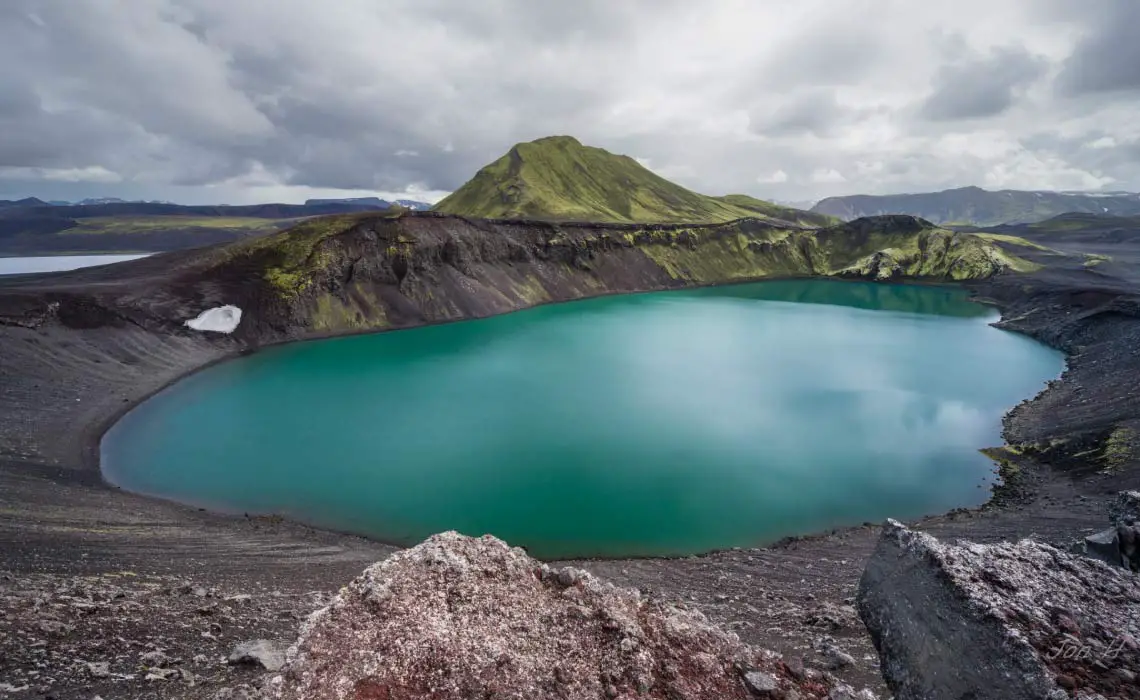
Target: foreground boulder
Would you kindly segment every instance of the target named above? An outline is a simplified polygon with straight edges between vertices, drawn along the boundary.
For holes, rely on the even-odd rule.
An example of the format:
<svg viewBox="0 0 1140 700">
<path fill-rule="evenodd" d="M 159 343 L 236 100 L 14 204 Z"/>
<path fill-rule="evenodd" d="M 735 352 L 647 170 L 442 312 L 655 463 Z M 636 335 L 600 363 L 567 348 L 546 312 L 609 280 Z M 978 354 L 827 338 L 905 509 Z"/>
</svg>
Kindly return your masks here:
<svg viewBox="0 0 1140 700">
<path fill-rule="evenodd" d="M 363 700 L 393 700 L 461 698 L 534 700 L 540 698 L 592 699 L 639 698 L 700 700 L 826 698 L 833 689 L 819 679 L 796 680 L 775 654 L 747 647 L 736 636 L 712 627 L 700 613 L 653 600 L 602 582 L 585 572 L 569 568 L 555 571 L 493 537 L 471 538 L 444 532 L 371 567 L 306 622 L 296 645 L 289 650 L 284 671 L 270 682 L 270 696 L 281 699 L 328 698 Z"/>
<path fill-rule="evenodd" d="M 860 581 L 857 606 L 880 654 L 883 674 L 898 700 L 984 698 L 1011 700 L 1040 700 L 1046 698 L 1140 698 L 1140 643 L 1140 577 L 1113 566 L 1028 540 L 1015 543 L 950 545 L 889 520 Z"/>
</svg>

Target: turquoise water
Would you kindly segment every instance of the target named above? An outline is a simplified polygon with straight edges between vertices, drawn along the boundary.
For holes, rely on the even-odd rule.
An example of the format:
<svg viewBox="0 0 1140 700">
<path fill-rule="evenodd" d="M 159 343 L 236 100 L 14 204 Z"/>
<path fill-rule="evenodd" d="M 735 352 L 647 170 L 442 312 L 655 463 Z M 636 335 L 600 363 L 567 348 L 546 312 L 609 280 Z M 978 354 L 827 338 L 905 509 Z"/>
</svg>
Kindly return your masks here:
<svg viewBox="0 0 1140 700">
<path fill-rule="evenodd" d="M 490 319 L 276 347 L 193 374 L 139 406 L 111 429 L 102 443 L 102 465 L 108 481 L 131 490 L 231 512 L 284 514 L 310 523 L 408 545 L 445 528 L 472 534 L 492 533 L 543 557 L 683 554 L 766 543 L 781 537 L 887 517 L 910 518 L 985 501 L 994 465 L 976 450 L 1000 444 L 1000 415 L 1038 390 L 1062 369 L 1063 356 L 1028 339 L 989 327 L 996 314 L 956 290 L 812 280 L 779 282 L 604 298 L 538 308 Z"/>
</svg>

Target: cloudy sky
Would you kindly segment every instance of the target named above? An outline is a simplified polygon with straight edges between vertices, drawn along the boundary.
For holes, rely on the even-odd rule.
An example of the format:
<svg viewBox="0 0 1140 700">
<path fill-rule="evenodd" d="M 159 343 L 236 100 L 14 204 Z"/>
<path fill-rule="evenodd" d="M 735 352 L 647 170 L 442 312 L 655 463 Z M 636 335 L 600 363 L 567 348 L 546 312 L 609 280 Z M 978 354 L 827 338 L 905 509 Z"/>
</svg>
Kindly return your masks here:
<svg viewBox="0 0 1140 700">
<path fill-rule="evenodd" d="M 0 196 L 157 198 L 189 203 L 299 201 L 311 196 L 401 195 L 432 200 L 455 188 L 514 143 L 552 134 L 571 134 L 586 143 L 637 157 L 660 174 L 708 194 L 740 192 L 782 201 L 811 200 L 837 194 L 919 191 L 974 184 L 989 188 L 1140 190 L 1140 0 L 999 0 L 576 0 L 572 2 L 513 0 L 5 0 L 0 3 Z"/>
</svg>

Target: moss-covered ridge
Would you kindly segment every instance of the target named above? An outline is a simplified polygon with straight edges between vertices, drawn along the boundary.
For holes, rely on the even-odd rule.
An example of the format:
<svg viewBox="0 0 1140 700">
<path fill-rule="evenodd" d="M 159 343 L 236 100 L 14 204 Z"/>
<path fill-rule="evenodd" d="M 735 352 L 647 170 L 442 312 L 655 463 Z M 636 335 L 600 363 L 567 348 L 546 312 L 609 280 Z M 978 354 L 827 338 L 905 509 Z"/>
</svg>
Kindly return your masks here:
<svg viewBox="0 0 1140 700">
<path fill-rule="evenodd" d="M 966 233 L 952 232 L 908 216 L 877 217 L 812 231 L 753 218 L 712 225 L 648 224 L 575 224 L 518 220 L 481 220 L 430 213 L 408 213 L 396 216 L 345 216 L 310 221 L 289 231 L 217 249 L 203 272 L 214 288 L 233 288 L 233 294 L 217 294 L 218 301 L 243 299 L 250 323 L 241 331 L 262 340 L 377 329 L 486 316 L 544 303 L 601 295 L 776 278 L 822 276 L 880 280 L 968 280 L 1033 269 L 1032 264 L 1003 249 L 997 242 Z"/>
<path fill-rule="evenodd" d="M 568 136 L 554 136 L 516 145 L 505 155 L 483 168 L 467 183 L 436 205 L 435 211 L 472 217 L 540 219 L 553 221 L 718 223 L 744 218 L 759 218 L 805 226 L 827 225 L 835 221 L 828 216 L 780 206 L 744 195 L 712 197 L 690 191 L 655 174 L 630 157 L 587 146 Z"/>
</svg>

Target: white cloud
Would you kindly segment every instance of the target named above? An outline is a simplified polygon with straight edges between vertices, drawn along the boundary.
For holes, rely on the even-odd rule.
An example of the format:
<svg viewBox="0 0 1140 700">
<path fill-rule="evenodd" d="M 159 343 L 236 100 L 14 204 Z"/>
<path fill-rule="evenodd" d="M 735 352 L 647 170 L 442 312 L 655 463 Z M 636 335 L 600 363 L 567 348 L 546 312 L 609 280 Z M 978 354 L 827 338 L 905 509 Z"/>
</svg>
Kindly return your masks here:
<svg viewBox="0 0 1140 700">
<path fill-rule="evenodd" d="M 813 171 L 811 177 L 812 182 L 820 184 L 833 184 L 846 182 L 847 180 L 840 172 L 833 168 L 820 168 Z"/>
<path fill-rule="evenodd" d="M 399 199 L 406 199 L 433 204 L 445 197 L 450 192 L 425 190 L 412 187 L 399 191 L 387 191 L 356 189 L 316 188 L 305 186 L 278 184 L 262 184 L 240 187 L 218 186 L 216 195 L 206 200 L 217 203 L 236 204 L 251 204 L 269 202 L 292 203 L 301 203 L 308 199 L 330 199 L 376 197 L 388 201 Z"/>
<path fill-rule="evenodd" d="M 1099 175 L 1071 166 L 1057 159 L 1047 158 L 1039 158 L 1024 154 L 1018 156 L 1014 162 L 994 164 L 984 175 L 982 186 L 990 188 L 1052 190 L 1095 190 L 1102 189 L 1116 181 L 1111 177 Z"/>
<path fill-rule="evenodd" d="M 40 179 L 52 182 L 63 182 L 78 183 L 82 182 L 97 183 L 120 183 L 123 178 L 116 173 L 112 172 L 101 166 L 90 166 L 79 168 L 40 168 L 15 166 L 17 167 L 0 167 L 0 178 L 11 180 L 35 180 Z"/>
<path fill-rule="evenodd" d="M 852 192 L 920 191 L 975 183 L 1028 188 L 1047 182 L 1140 189 L 1140 158 L 1126 148 L 1140 137 L 1140 113 L 1128 65 L 1098 65 L 1113 52 L 1088 50 L 1136 0 L 1105 0 L 1074 10 L 1037 0 L 873 0 L 845 4 L 827 0 L 713 0 L 697 5 L 679 0 L 582 0 L 572 5 L 511 0 L 475 3 L 457 0 L 340 0 L 328 6 L 301 0 L 146 0 L 108 13 L 100 0 L 12 0 L 0 4 L 0 161 L 6 192 L 84 196 L 97 185 L 118 185 L 99 194 L 235 201 L 313 191 L 392 193 L 414 186 L 436 193 L 454 188 L 517 142 L 552 134 L 571 134 L 588 144 L 641 156 L 657 172 L 704 193 L 741 192 L 792 201 Z M 974 90 L 970 105 L 926 100 L 939 91 L 953 98 L 955 81 L 979 65 L 1008 71 Z M 1073 76 L 1099 75 L 1096 94 L 1074 98 Z M 1051 80 L 1064 72 L 1067 90 L 1053 90 Z"/>
</svg>

